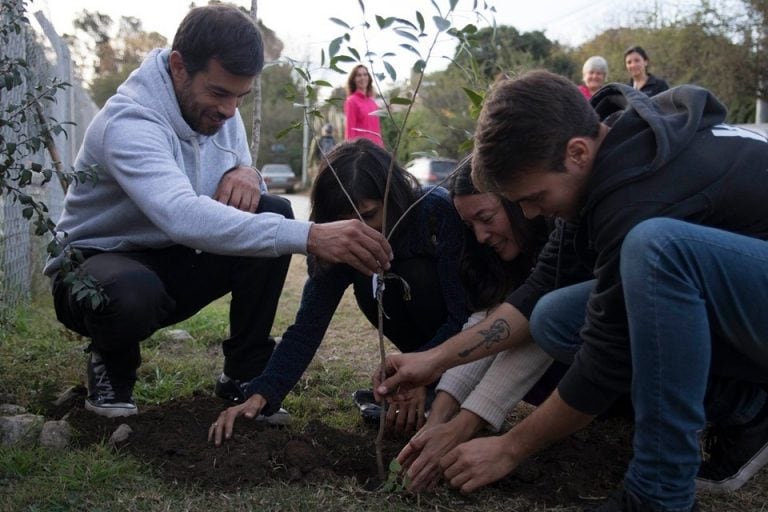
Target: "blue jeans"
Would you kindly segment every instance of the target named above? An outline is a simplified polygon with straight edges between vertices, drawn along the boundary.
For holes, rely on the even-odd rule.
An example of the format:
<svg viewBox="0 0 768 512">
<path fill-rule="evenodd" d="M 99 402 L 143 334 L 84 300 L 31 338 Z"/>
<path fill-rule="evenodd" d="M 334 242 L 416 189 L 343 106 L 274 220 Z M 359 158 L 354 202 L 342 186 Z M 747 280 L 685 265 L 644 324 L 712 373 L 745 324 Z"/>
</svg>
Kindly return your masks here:
<svg viewBox="0 0 768 512">
<path fill-rule="evenodd" d="M 699 438 L 707 417 L 717 416 L 719 421 L 742 423 L 752 418 L 765 405 L 765 391 L 752 382 L 764 383 L 768 372 L 768 320 L 763 310 L 768 300 L 768 242 L 677 220 L 660 218 L 644 221 L 629 232 L 622 246 L 620 268 L 628 320 L 633 369 L 631 390 L 636 426 L 633 443 L 634 455 L 625 477 L 625 487 L 659 510 L 686 511 L 692 506 L 695 495 L 695 478 L 700 462 Z M 556 359 L 568 362 L 579 347 L 578 331 L 583 323 L 585 307 L 593 281 L 557 290 L 543 297 L 534 310 L 531 320 L 531 332 L 536 342 Z M 718 391 L 733 388 L 719 383 L 733 383 L 735 379 L 748 380 L 742 394 L 751 399 L 734 401 L 718 399 Z M 718 407 L 731 407 L 727 414 L 713 409 Z"/>
</svg>

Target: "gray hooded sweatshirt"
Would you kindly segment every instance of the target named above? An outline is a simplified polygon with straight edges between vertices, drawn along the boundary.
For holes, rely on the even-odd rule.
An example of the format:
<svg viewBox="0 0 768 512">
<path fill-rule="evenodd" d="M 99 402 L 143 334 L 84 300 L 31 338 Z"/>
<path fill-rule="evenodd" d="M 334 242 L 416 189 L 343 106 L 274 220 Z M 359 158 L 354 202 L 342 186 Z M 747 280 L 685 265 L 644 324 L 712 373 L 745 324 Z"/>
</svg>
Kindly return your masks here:
<svg viewBox="0 0 768 512">
<path fill-rule="evenodd" d="M 98 165 L 98 182 L 74 185 L 69 188 L 57 229 L 58 237 L 74 247 L 112 252 L 137 251 L 179 245 L 214 254 L 259 257 L 272 257 L 292 253 L 306 253 L 310 222 L 287 219 L 280 215 L 269 213 L 252 214 L 218 202 L 212 198 L 223 175 L 237 165 L 252 165 L 245 130 L 239 112 L 227 121 L 215 135 L 205 136 L 193 131 L 183 118 L 172 84 L 168 64 L 169 50 L 156 49 L 150 53 L 140 67 L 129 76 L 90 124 L 74 166 L 77 171 Z M 44 272 L 51 277 L 60 267 L 60 257 L 49 260 Z"/>
</svg>

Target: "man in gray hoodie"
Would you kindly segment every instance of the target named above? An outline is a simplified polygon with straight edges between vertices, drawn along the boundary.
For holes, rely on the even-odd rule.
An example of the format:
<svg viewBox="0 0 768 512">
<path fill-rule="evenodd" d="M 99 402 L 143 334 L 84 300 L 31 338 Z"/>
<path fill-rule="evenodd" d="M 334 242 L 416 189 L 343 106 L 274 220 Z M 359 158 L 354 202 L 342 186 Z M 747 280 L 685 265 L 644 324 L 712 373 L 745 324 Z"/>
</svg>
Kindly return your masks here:
<svg viewBox="0 0 768 512">
<path fill-rule="evenodd" d="M 356 220 L 319 224 L 294 220 L 289 201 L 269 194 L 258 171 L 253 168 L 244 125 L 237 108 L 263 67 L 263 43 L 253 20 L 233 6 L 211 5 L 192 9 L 179 26 L 171 49 L 154 49 L 110 99 L 89 126 L 74 169 L 95 168 L 98 174 L 98 184 L 75 184 L 69 189 L 57 228 L 58 235 L 69 250 L 78 250 L 85 258 L 80 270 L 99 282 L 108 300 L 94 308 L 89 301 L 78 300 L 62 266 L 62 257 L 51 258 L 44 271 L 53 279 L 54 303 L 59 320 L 70 329 L 90 338 L 86 408 L 105 417 L 137 414 L 132 392 L 141 358 L 139 343 L 158 329 L 189 317 L 217 298 L 231 292 L 230 337 L 223 342 L 224 370 L 216 385 L 216 394 L 230 400 L 240 395 L 238 385 L 260 374 L 270 356 L 275 343 L 269 336 L 292 253 L 312 254 L 323 260 L 346 263 L 368 274 L 389 266 L 392 250 L 383 235 Z"/>
</svg>

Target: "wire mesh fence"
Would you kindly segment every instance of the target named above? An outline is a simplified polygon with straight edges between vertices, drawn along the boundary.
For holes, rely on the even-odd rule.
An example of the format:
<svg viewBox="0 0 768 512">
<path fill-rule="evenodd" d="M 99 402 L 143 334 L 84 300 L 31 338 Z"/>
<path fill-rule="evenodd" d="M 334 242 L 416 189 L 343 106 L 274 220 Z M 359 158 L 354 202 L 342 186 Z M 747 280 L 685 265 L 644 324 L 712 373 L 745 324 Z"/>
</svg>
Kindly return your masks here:
<svg viewBox="0 0 768 512">
<path fill-rule="evenodd" d="M 24 79 L 24 84 L 0 95 L 0 109 L 4 110 L 10 105 L 23 103 L 26 92 L 31 92 L 35 86 L 49 83 L 54 77 L 71 85 L 57 94 L 55 103 L 44 105 L 45 115 L 51 122 L 65 123 L 65 133 L 53 138 L 64 170 L 70 171 L 85 129 L 98 109 L 83 88 L 74 78 L 73 65 L 67 44 L 56 33 L 50 23 L 38 12 L 20 33 L 14 34 L 1 51 L 11 57 L 24 59 L 28 66 Z M 12 320 L 19 305 L 31 299 L 33 295 L 47 289 L 47 279 L 41 274 L 46 255 L 45 248 L 47 241 L 35 235 L 29 222 L 22 215 L 22 207 L 4 194 L 0 194 L 0 331 Z M 47 205 L 52 220 L 57 220 L 62 210 L 64 191 L 55 179 L 44 186 L 32 186 L 31 190 L 25 189 Z M 31 158 L 46 168 L 53 168 L 53 162 L 49 153 L 43 151 Z M 14 141 L 18 135 L 3 127 L 0 134 L 6 141 Z M 28 133 L 35 129 L 30 121 Z"/>
</svg>

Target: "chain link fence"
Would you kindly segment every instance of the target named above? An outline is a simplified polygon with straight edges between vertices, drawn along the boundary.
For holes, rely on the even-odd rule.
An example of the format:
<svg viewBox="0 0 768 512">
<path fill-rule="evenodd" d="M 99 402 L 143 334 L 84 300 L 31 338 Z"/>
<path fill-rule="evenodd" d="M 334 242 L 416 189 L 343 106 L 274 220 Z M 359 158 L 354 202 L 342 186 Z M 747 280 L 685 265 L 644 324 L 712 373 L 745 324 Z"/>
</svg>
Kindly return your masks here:
<svg viewBox="0 0 768 512">
<path fill-rule="evenodd" d="M 60 158 L 63 170 L 71 170 L 77 150 L 81 144 L 84 132 L 98 109 L 86 92 L 74 77 L 73 65 L 67 44 L 56 33 L 49 21 L 40 12 L 30 17 L 30 25 L 14 36 L 2 51 L 12 57 L 24 59 L 29 64 L 24 85 L 0 95 L 0 108 L 4 110 L 11 104 L 19 104 L 23 102 L 25 94 L 32 91 L 35 86 L 49 83 L 54 77 L 72 85 L 56 94 L 57 102 L 44 105 L 45 114 L 51 122 L 72 123 L 64 125 L 66 133 L 55 137 L 54 142 Z M 46 256 L 45 246 L 48 241 L 34 235 L 30 222 L 23 218 L 21 206 L 0 193 L 0 330 L 11 321 L 18 306 L 30 300 L 35 292 L 47 291 L 48 281 L 41 273 Z M 33 187 L 29 191 L 48 206 L 50 216 L 55 222 L 59 217 L 63 206 L 64 191 L 55 179 L 43 187 Z M 53 168 L 53 162 L 49 153 L 40 152 L 34 159 L 46 168 Z M 8 140 L 16 140 L 17 136 L 3 128 L 0 134 Z M 34 129 L 30 121 L 30 132 Z"/>
</svg>

